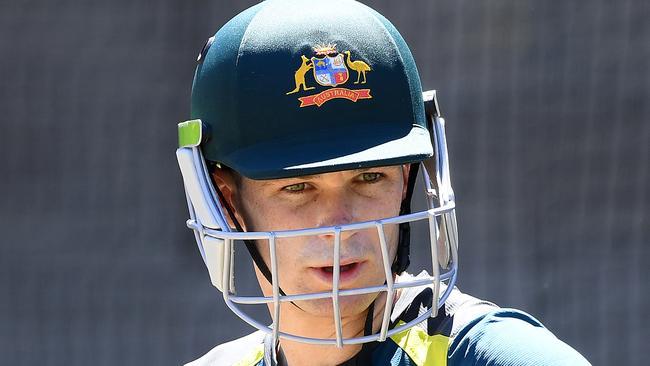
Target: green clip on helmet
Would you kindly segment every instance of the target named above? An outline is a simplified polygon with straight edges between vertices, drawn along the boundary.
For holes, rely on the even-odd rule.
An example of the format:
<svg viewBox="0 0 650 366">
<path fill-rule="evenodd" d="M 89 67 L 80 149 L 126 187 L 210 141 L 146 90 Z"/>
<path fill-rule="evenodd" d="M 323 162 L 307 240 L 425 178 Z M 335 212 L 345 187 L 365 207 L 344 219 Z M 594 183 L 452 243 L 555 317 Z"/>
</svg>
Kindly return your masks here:
<svg viewBox="0 0 650 366">
<path fill-rule="evenodd" d="M 434 92 L 422 92 L 419 76 L 410 50 L 394 26 L 380 14 L 359 2 L 344 0 L 321 1 L 287 0 L 267 0 L 244 11 L 225 24 L 206 44 L 200 54 L 192 88 L 191 120 L 179 124 L 179 146 L 177 156 L 183 177 L 190 214 L 187 224 L 192 229 L 212 282 L 223 294 L 226 304 L 239 316 L 251 325 L 272 335 L 302 342 L 338 345 L 380 341 L 437 314 L 453 287 L 457 272 L 457 238 L 454 197 L 450 182 L 443 120 L 440 116 Z M 400 216 L 333 227 L 308 228 L 283 232 L 242 232 L 231 228 L 208 172 L 208 163 L 224 165 L 251 179 L 274 179 L 351 169 L 413 163 L 406 197 Z M 277 282 L 277 260 L 271 255 L 270 270 L 255 251 L 249 249 L 257 265 L 273 285 L 274 296 L 238 296 L 233 287 L 233 249 L 239 242 L 264 239 L 272 246 L 277 238 L 300 235 L 304 236 L 374 228 L 381 235 L 386 224 L 400 224 L 400 235 L 397 258 L 383 258 L 387 282 L 371 291 L 367 288 L 339 290 L 336 282 L 333 291 L 314 294 L 283 294 Z M 342 338 L 339 310 L 335 306 L 333 323 L 338 325 L 336 339 L 317 339 L 283 332 L 277 328 L 280 301 L 332 298 L 336 305 L 340 296 L 386 291 L 389 310 L 396 288 L 430 286 L 437 297 L 436 306 L 409 323 L 388 330 L 389 317 L 385 316 L 379 333 L 352 338 Z M 409 262 L 409 222 L 428 220 L 433 273 L 428 277 L 394 284 L 392 274 L 404 272 Z M 245 313 L 239 304 L 275 304 L 274 323 L 268 327 Z M 420 165 L 429 209 L 411 214 L 410 201 Z"/>
</svg>

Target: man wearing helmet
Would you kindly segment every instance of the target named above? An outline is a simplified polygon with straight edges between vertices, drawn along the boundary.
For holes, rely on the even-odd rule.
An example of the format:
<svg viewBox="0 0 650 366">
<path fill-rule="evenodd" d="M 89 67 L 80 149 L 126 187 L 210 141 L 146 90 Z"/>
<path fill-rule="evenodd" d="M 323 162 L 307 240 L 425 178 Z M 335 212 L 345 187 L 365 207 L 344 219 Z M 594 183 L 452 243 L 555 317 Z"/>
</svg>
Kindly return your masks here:
<svg viewBox="0 0 650 366">
<path fill-rule="evenodd" d="M 388 20 L 362 4 L 347 0 L 316 2 L 300 0 L 268 0 L 237 15 L 209 39 L 200 54 L 192 88 L 191 120 L 179 124 L 179 146 L 177 155 L 186 190 L 192 228 L 213 284 L 222 292 L 227 305 L 258 332 L 217 347 L 191 365 L 466 365 L 490 365 L 589 364 L 578 353 L 557 339 L 529 314 L 503 309 L 461 293 L 454 286 L 457 273 L 457 240 L 454 197 L 450 181 L 444 127 L 434 91 L 423 93 L 415 63 L 406 43 Z M 262 295 L 243 296 L 234 289 L 234 252 L 243 245 L 251 256 Z M 422 222 L 429 228 L 426 257 L 431 258 L 431 274 L 423 272 L 416 276 L 408 274 L 411 223 Z M 410 202 L 419 172 L 424 184 L 428 209 L 411 213 Z M 243 304 L 267 304 L 273 324 L 266 325 L 243 311 Z"/>
</svg>

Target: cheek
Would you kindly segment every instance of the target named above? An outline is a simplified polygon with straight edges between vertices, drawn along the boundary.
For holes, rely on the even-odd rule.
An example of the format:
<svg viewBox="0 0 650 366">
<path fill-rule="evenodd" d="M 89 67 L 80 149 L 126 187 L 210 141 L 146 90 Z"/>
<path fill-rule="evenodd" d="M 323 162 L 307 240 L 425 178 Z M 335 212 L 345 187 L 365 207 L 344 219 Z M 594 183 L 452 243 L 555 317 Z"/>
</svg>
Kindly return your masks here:
<svg viewBox="0 0 650 366">
<path fill-rule="evenodd" d="M 369 220 L 396 216 L 399 215 L 402 199 L 402 187 L 393 185 L 384 190 L 379 191 L 374 195 L 368 198 L 360 199 L 359 206 L 363 208 L 363 211 L 365 220 Z"/>
<path fill-rule="evenodd" d="M 243 214 L 247 231 L 276 231 L 303 228 L 295 214 L 295 210 L 284 209 L 279 205 L 262 201 L 249 200 L 244 203 Z M 295 255 L 292 255 L 305 239 L 298 237 L 296 238 L 280 238 L 276 239 L 276 255 L 281 277 L 285 278 L 292 273 L 284 274 L 286 268 L 296 268 L 296 260 Z M 269 265 L 270 271 L 270 248 L 268 240 L 258 240 L 257 245 L 258 249 L 265 262 Z"/>
<path fill-rule="evenodd" d="M 243 205 L 244 216 L 247 224 L 247 231 L 275 231 L 297 229 L 307 227 L 301 221 L 308 217 L 303 210 L 297 209 L 290 205 L 281 202 L 277 202 L 272 199 L 258 200 L 247 200 Z"/>
</svg>

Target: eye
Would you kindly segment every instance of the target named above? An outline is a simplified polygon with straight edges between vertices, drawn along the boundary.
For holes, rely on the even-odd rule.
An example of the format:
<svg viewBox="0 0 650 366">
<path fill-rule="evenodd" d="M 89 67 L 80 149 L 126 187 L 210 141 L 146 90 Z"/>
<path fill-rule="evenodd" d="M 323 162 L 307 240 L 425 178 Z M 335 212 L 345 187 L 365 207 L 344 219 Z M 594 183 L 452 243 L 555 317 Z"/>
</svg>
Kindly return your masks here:
<svg viewBox="0 0 650 366">
<path fill-rule="evenodd" d="M 286 191 L 292 193 L 299 193 L 304 191 L 306 187 L 306 184 L 304 183 L 297 183 L 295 184 L 289 185 L 282 188 L 283 191 Z"/>
<path fill-rule="evenodd" d="M 361 173 L 361 179 L 363 182 L 370 183 L 374 183 L 380 180 L 382 176 L 382 173 L 372 172 Z"/>
</svg>

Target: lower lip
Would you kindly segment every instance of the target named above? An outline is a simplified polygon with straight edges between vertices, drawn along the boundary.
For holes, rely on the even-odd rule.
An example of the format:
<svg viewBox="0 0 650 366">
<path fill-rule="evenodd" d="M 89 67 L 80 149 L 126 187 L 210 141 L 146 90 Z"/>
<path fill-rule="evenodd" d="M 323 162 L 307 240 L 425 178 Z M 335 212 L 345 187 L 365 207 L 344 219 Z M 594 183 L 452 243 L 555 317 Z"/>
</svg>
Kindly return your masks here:
<svg viewBox="0 0 650 366">
<path fill-rule="evenodd" d="M 352 280 L 357 277 L 360 273 L 363 262 L 357 262 L 346 265 L 340 266 L 339 284 L 343 284 Z M 317 276 L 329 284 L 333 283 L 333 267 L 311 267 Z"/>
</svg>

